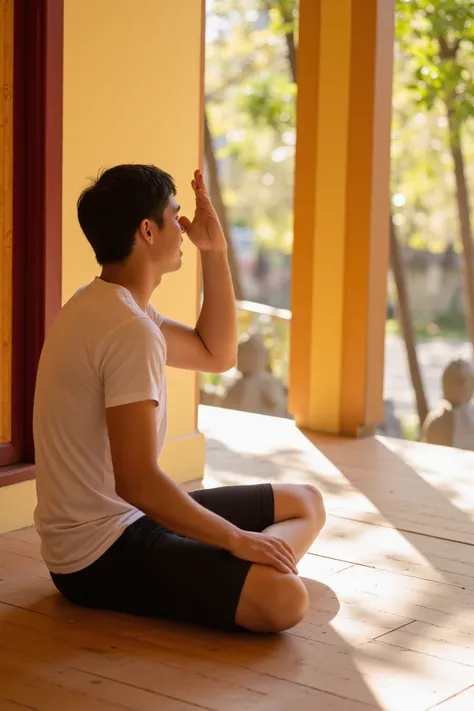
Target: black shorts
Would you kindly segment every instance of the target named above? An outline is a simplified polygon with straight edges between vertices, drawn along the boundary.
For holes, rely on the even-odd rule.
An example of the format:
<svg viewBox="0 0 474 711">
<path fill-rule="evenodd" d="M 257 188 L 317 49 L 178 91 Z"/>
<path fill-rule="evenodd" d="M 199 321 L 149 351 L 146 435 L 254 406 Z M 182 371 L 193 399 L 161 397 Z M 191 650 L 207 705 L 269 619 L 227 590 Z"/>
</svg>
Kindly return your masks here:
<svg viewBox="0 0 474 711">
<path fill-rule="evenodd" d="M 180 536 L 144 516 L 128 527 L 119 539 L 95 562 L 83 570 L 68 574 L 51 574 L 54 584 L 64 596 L 75 604 L 143 616 L 174 620 L 227 630 L 235 629 L 235 614 L 243 586 L 252 563 L 234 557 L 223 549 Z M 260 532 L 274 523 L 274 501 L 272 485 L 235 486 L 195 491 L 190 494 L 198 503 L 245 530 Z"/>
</svg>

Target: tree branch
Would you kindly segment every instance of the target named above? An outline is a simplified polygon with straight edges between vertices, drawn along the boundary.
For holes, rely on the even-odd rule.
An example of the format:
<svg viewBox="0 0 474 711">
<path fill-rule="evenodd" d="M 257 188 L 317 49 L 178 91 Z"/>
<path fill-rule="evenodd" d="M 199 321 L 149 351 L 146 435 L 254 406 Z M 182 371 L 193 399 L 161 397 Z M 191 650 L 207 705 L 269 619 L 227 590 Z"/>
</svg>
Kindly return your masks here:
<svg viewBox="0 0 474 711">
<path fill-rule="evenodd" d="M 297 53 L 294 30 L 294 19 L 293 12 L 285 4 L 284 0 L 280 0 L 275 4 L 270 0 L 263 0 L 263 4 L 267 11 L 277 8 L 284 22 L 286 27 L 284 34 L 287 47 L 287 53 L 290 69 L 292 81 L 295 83 L 297 82 Z"/>
<path fill-rule="evenodd" d="M 455 41 L 453 45 L 449 45 L 446 39 L 443 35 L 439 35 L 438 39 L 440 50 L 439 54 L 442 61 L 444 61 L 455 58 L 460 45 L 460 40 L 459 38 Z"/>
<path fill-rule="evenodd" d="M 227 211 L 222 196 L 218 172 L 217 161 L 215 156 L 212 135 L 210 129 L 206 111 L 205 110 L 204 121 L 204 143 L 205 159 L 207 166 L 209 177 L 209 191 L 211 199 L 217 214 L 227 242 L 228 250 L 228 259 L 235 295 L 237 300 L 242 300 L 243 296 L 237 260 L 233 245 L 231 238 L 229 225 L 227 217 Z"/>
</svg>

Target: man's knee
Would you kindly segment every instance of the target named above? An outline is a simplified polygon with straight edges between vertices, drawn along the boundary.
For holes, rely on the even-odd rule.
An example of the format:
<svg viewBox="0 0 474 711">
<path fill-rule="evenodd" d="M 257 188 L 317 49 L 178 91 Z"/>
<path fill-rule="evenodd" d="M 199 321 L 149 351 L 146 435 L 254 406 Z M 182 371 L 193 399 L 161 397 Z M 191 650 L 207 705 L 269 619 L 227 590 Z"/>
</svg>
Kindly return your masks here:
<svg viewBox="0 0 474 711">
<path fill-rule="evenodd" d="M 309 518 L 316 522 L 319 531 L 323 526 L 326 520 L 326 514 L 322 495 L 318 488 L 310 484 L 274 484 L 275 508 L 276 522 L 282 521 L 292 518 Z"/>
<path fill-rule="evenodd" d="M 301 579 L 295 575 L 285 575 L 281 574 L 273 586 L 272 593 L 266 601 L 265 608 L 270 630 L 276 632 L 284 631 L 293 627 L 299 623 L 307 613 L 309 604 L 309 597 L 307 589 Z"/>
<path fill-rule="evenodd" d="M 315 536 L 322 529 L 326 521 L 326 513 L 322 495 L 318 488 L 310 484 L 296 484 L 290 486 L 288 493 L 293 503 L 287 509 L 293 511 L 293 516 L 307 519 L 311 521 L 313 525 Z"/>
<path fill-rule="evenodd" d="M 326 512 L 323 497 L 319 489 L 313 485 L 309 484 L 305 484 L 300 487 L 303 489 L 303 496 L 313 515 L 317 524 L 319 530 L 321 530 L 325 524 L 326 520 Z"/>
<path fill-rule="evenodd" d="M 302 620 L 308 610 L 309 598 L 307 590 L 303 582 L 298 576 L 291 574 L 283 574 L 271 568 L 263 566 L 254 566 L 251 571 L 240 602 L 237 618 L 238 624 L 252 631 L 263 632 L 280 632 L 292 628 Z"/>
</svg>

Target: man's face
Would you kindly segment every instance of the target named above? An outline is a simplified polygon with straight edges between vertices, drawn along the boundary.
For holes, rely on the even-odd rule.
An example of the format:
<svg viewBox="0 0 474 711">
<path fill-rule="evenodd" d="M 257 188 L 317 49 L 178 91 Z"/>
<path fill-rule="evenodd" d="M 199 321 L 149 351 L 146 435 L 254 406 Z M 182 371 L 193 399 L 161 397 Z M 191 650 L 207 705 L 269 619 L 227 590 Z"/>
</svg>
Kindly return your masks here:
<svg viewBox="0 0 474 711">
<path fill-rule="evenodd" d="M 155 223 L 151 223 L 151 228 L 153 231 L 153 243 L 151 247 L 153 258 L 160 270 L 161 274 L 172 272 L 177 270 L 181 267 L 182 259 L 182 230 L 179 220 L 179 214 L 180 206 L 172 196 L 163 214 L 163 224 L 161 228 Z"/>
</svg>

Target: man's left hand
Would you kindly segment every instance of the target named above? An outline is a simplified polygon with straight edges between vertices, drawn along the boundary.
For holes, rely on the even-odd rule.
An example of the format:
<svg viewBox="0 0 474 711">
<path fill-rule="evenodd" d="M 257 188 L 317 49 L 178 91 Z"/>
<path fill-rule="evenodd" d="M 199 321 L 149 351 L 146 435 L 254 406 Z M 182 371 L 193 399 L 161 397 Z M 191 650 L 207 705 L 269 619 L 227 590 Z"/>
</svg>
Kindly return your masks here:
<svg viewBox="0 0 474 711">
<path fill-rule="evenodd" d="M 179 222 L 193 244 L 201 251 L 208 251 L 225 252 L 227 248 L 226 240 L 216 212 L 207 193 L 202 172 L 198 170 L 196 170 L 191 184 L 196 198 L 196 205 L 194 217 L 192 222 L 186 217 L 180 217 Z"/>
</svg>

